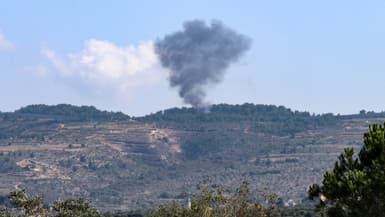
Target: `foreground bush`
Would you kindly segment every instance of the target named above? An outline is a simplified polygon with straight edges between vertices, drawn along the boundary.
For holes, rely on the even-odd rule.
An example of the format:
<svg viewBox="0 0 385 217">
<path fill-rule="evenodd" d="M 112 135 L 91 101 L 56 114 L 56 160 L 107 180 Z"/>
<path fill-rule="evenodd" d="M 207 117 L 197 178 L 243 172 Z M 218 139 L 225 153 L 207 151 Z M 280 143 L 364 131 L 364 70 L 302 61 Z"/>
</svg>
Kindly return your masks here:
<svg viewBox="0 0 385 217">
<path fill-rule="evenodd" d="M 266 204 L 264 205 L 250 199 L 250 190 L 247 182 L 244 182 L 241 186 L 234 191 L 228 190 L 221 188 L 211 188 L 207 185 L 200 187 L 200 193 L 199 193 L 191 198 L 191 209 L 185 205 L 182 205 L 176 202 L 166 205 L 160 206 L 158 210 L 154 211 L 151 215 L 153 217 L 267 217 L 280 216 L 279 209 L 275 206 L 276 198 L 275 196 L 265 195 Z"/>
<path fill-rule="evenodd" d="M 43 198 L 39 196 L 35 197 L 30 196 L 23 190 L 19 190 L 10 193 L 9 198 L 11 203 L 16 209 L 4 209 L 0 210 L 0 217 L 100 217 L 102 216 L 97 209 L 91 207 L 89 201 L 84 200 L 81 198 L 74 199 L 72 198 L 63 201 L 61 200 L 57 200 L 52 207 L 44 207 L 43 202 Z"/>
<path fill-rule="evenodd" d="M 278 201 L 276 196 L 272 195 L 263 195 L 264 201 L 263 205 L 251 197 L 248 183 L 244 182 L 240 187 L 234 190 L 215 187 L 206 183 L 198 188 L 199 192 L 191 198 L 191 207 L 186 203 L 177 203 L 176 201 L 166 205 L 162 205 L 156 210 L 149 211 L 106 213 L 103 215 L 96 209 L 90 206 L 90 202 L 81 198 L 71 198 L 64 200 L 56 200 L 52 206 L 43 205 L 43 198 L 39 196 L 35 197 L 29 195 L 23 190 L 11 192 L 9 196 L 9 201 L 14 208 L 0 208 L 0 217 L 103 217 L 101 216 L 110 217 L 309 217 L 318 216 L 310 209 L 281 209 L 276 205 Z"/>
</svg>

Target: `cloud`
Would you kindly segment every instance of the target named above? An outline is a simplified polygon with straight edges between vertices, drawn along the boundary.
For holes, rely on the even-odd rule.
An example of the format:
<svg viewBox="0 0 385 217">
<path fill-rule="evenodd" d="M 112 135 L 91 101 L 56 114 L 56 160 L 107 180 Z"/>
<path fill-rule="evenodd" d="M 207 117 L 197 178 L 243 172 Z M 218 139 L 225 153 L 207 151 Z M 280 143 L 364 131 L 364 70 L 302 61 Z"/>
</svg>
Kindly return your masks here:
<svg viewBox="0 0 385 217">
<path fill-rule="evenodd" d="M 14 46 L 8 39 L 7 40 L 5 36 L 1 31 L 0 34 L 0 50 L 8 50 L 13 48 Z"/>
<path fill-rule="evenodd" d="M 167 74 L 162 71 L 156 55 L 154 51 L 154 44 L 152 41 L 142 42 L 136 45 L 120 46 L 108 41 L 102 40 L 91 39 L 84 42 L 84 47 L 79 51 L 62 55 L 49 48 L 43 48 L 41 51 L 42 55 L 48 60 L 50 69 L 58 78 L 67 83 L 80 82 L 100 93 L 105 92 L 113 92 L 116 94 L 125 94 L 134 92 L 138 88 L 153 84 L 162 79 Z"/>
</svg>

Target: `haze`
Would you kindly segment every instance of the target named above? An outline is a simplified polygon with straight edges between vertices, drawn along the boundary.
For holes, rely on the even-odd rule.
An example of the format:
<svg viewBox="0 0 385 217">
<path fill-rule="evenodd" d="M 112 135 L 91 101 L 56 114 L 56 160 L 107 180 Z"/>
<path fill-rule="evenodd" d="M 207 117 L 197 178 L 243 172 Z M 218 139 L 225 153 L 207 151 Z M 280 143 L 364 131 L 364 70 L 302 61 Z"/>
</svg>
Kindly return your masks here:
<svg viewBox="0 0 385 217">
<path fill-rule="evenodd" d="M 384 111 L 381 95 L 385 91 L 383 83 L 385 79 L 385 13 L 385 1 L 379 1 L 245 1 L 204 1 L 199 0 L 187 2 L 175 1 L 47 1 L 13 1 L 3 1 L 0 10 L 0 73 L 2 78 L 0 85 L 0 111 L 11 111 L 29 104 L 49 104 L 68 103 L 78 105 L 93 105 L 101 109 L 124 112 L 130 115 L 141 115 L 176 106 L 186 106 L 174 88 L 169 87 L 167 69 L 162 68 L 153 50 L 155 42 L 168 34 L 181 30 L 185 21 L 199 19 L 208 23 L 214 20 L 219 20 L 233 30 L 249 37 L 253 42 L 250 50 L 228 68 L 221 83 L 208 87 L 206 99 L 209 103 L 249 103 L 284 105 L 290 108 L 318 113 L 357 113 L 360 109 Z"/>
</svg>

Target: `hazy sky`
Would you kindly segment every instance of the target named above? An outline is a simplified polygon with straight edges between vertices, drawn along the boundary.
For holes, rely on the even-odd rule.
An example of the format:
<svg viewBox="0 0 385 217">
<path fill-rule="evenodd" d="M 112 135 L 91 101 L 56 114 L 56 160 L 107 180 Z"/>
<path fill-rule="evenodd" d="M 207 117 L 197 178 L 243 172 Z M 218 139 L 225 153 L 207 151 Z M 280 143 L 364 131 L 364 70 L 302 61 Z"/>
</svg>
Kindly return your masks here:
<svg viewBox="0 0 385 217">
<path fill-rule="evenodd" d="M 238 1 L 213 0 L 175 1 L 162 0 L 156 1 L 123 1 L 67 0 L 63 1 L 37 0 L 31 1 L 3 0 L 0 7 L 0 111 L 10 111 L 29 104 L 50 104 L 67 103 L 79 105 L 94 105 L 100 109 L 122 111 L 130 115 L 140 115 L 183 104 L 176 91 L 168 86 L 167 70 L 162 69 L 153 51 L 153 43 L 167 34 L 180 30 L 185 21 L 199 19 L 207 21 L 220 20 L 223 24 L 252 39 L 252 47 L 240 60 L 229 68 L 222 83 L 208 88 L 207 100 L 213 103 L 250 103 L 283 105 L 296 110 L 305 110 L 317 113 L 356 113 L 361 109 L 380 111 L 385 110 L 385 1 L 324 0 Z"/>
</svg>

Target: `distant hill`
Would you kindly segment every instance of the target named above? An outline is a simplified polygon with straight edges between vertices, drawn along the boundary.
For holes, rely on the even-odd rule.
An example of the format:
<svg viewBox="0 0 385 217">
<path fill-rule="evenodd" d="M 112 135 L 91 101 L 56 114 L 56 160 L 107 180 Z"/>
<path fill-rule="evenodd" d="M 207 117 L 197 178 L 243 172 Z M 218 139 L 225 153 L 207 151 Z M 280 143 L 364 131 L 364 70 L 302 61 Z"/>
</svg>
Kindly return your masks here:
<svg viewBox="0 0 385 217">
<path fill-rule="evenodd" d="M 143 117 L 137 118 L 137 120 L 147 122 L 155 122 L 163 126 L 176 126 L 178 127 L 195 125 L 204 123 L 233 122 L 253 122 L 255 127 L 261 131 L 266 133 L 279 134 L 291 134 L 308 129 L 313 129 L 320 127 L 334 125 L 337 121 L 339 117 L 332 114 L 312 115 L 308 112 L 293 111 L 283 106 L 250 104 L 252 103 L 246 103 L 241 105 L 235 105 L 223 104 L 213 105 L 206 111 L 193 108 L 175 108 L 169 109 L 152 114 Z"/>
<path fill-rule="evenodd" d="M 114 112 L 102 111 L 97 109 L 93 106 L 76 106 L 67 104 L 49 105 L 38 104 L 36 105 L 31 105 L 21 108 L 13 113 L 17 115 L 22 115 L 32 117 L 41 117 L 46 116 L 56 118 L 61 120 L 74 121 L 123 121 L 128 120 L 131 118 L 121 112 Z"/>
</svg>

